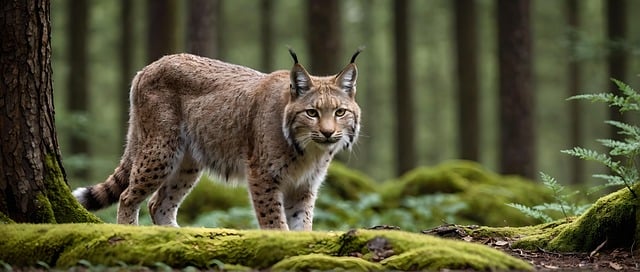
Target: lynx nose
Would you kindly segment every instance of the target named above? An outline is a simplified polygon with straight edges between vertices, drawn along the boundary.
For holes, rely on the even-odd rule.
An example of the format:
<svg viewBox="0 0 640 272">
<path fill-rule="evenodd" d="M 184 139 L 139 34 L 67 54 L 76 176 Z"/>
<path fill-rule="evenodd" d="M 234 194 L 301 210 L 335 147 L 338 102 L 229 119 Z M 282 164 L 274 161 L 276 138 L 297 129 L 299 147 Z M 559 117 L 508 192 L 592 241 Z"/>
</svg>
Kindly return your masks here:
<svg viewBox="0 0 640 272">
<path fill-rule="evenodd" d="M 334 131 L 321 131 L 322 134 L 327 138 L 331 138 L 331 137 L 334 133 Z"/>
</svg>

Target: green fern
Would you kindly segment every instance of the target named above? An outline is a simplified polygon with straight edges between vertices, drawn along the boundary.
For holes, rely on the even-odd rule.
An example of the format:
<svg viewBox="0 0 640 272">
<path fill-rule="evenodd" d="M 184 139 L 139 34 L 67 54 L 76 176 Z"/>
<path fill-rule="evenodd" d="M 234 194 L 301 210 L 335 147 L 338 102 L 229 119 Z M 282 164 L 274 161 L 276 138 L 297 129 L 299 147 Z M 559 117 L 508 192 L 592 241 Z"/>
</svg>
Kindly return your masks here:
<svg viewBox="0 0 640 272">
<path fill-rule="evenodd" d="M 633 185 L 637 183 L 640 177 L 640 173 L 637 166 L 637 160 L 640 153 L 640 127 L 622 122 L 608 120 L 605 123 L 617 128 L 620 135 L 624 136 L 624 141 L 608 139 L 601 139 L 597 142 L 610 149 L 607 155 L 591 150 L 578 147 L 568 150 L 562 152 L 585 160 L 598 162 L 608 167 L 613 175 L 605 175 L 599 174 L 593 176 L 604 180 L 607 182 L 602 186 L 598 186 L 597 190 L 606 187 L 624 185 L 635 197 L 636 195 L 632 188 Z M 611 107 L 618 107 L 620 112 L 635 111 L 640 111 L 640 93 L 637 92 L 628 85 L 618 80 L 612 79 L 622 95 L 616 95 L 612 93 L 585 94 L 572 97 L 569 99 L 581 99 L 596 102 L 605 102 Z M 622 159 L 622 161 L 614 161 L 613 157 L 617 157 Z"/>
<path fill-rule="evenodd" d="M 575 147 L 561 152 L 584 160 L 598 162 L 610 169 L 611 175 L 596 174 L 592 177 L 604 180 L 604 184 L 593 188 L 590 192 L 597 191 L 607 187 L 624 185 L 636 198 L 636 194 L 632 188 L 634 184 L 640 182 L 640 172 L 637 163 L 640 152 L 640 127 L 622 122 L 609 120 L 604 122 L 618 129 L 618 133 L 624 136 L 624 140 L 602 139 L 597 140 L 600 144 L 609 149 L 607 154 L 580 147 Z M 545 185 L 552 190 L 556 202 L 529 207 L 519 204 L 509 203 L 508 205 L 517 209 L 526 215 L 548 222 L 553 218 L 545 212 L 550 211 L 562 212 L 565 218 L 572 215 L 578 215 L 585 211 L 588 206 L 577 206 L 569 203 L 569 195 L 562 193 L 564 188 L 553 178 L 541 172 L 541 177 Z M 571 97 L 569 100 L 588 100 L 594 102 L 605 102 L 611 107 L 617 107 L 621 113 L 629 111 L 640 111 L 640 94 L 634 90 L 628 85 L 618 80 L 611 79 L 620 91 L 621 95 L 609 93 L 584 94 Z M 621 161 L 616 160 L 619 157 Z"/>
<path fill-rule="evenodd" d="M 538 219 L 544 222 L 549 222 L 553 221 L 553 218 L 547 214 L 537 206 L 532 207 L 526 206 L 522 204 L 516 203 L 509 203 L 506 205 L 514 208 L 518 210 L 525 215 L 535 219 Z"/>
</svg>

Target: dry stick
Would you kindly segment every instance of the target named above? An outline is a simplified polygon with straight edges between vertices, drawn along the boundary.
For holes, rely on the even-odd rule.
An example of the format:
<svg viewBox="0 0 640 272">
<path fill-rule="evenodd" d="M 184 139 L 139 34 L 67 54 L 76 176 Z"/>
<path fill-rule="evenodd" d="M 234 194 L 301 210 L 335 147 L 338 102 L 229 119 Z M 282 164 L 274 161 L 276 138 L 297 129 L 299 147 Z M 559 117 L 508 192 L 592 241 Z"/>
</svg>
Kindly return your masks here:
<svg viewBox="0 0 640 272">
<path fill-rule="evenodd" d="M 603 242 L 590 253 L 589 257 L 591 258 L 607 243 L 608 239 L 607 237 Z"/>
</svg>

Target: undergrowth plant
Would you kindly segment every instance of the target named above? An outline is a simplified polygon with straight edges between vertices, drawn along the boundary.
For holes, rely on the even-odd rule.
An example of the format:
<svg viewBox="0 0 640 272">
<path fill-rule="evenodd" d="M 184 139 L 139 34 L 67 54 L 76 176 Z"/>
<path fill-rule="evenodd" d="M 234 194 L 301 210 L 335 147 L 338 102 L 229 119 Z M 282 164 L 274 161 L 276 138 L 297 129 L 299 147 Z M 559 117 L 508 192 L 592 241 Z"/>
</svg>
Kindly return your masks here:
<svg viewBox="0 0 640 272">
<path fill-rule="evenodd" d="M 612 139 L 597 139 L 599 143 L 608 148 L 608 152 L 604 153 L 581 147 L 576 147 L 560 152 L 588 161 L 593 161 L 604 165 L 610 170 L 610 174 L 596 174 L 592 177 L 603 179 L 605 183 L 594 188 L 589 192 L 594 192 L 610 186 L 624 186 L 637 198 L 632 186 L 639 182 L 640 174 L 637 163 L 640 152 L 640 129 L 637 125 L 616 121 L 609 120 L 604 122 L 615 127 L 622 136 L 622 140 Z M 530 207 L 515 203 L 509 203 L 508 205 L 517 209 L 529 216 L 548 222 L 554 220 L 547 211 L 560 211 L 564 217 L 578 215 L 585 211 L 588 206 L 577 206 L 569 203 L 570 194 L 563 194 L 564 188 L 556 182 L 554 178 L 542 173 L 541 177 L 545 185 L 553 191 L 556 202 Z M 612 107 L 617 107 L 621 113 L 632 111 L 640 111 L 640 94 L 626 84 L 618 80 L 612 79 L 621 94 L 609 93 L 583 94 L 571 97 L 568 100 L 587 100 L 593 102 L 603 102 Z"/>
</svg>

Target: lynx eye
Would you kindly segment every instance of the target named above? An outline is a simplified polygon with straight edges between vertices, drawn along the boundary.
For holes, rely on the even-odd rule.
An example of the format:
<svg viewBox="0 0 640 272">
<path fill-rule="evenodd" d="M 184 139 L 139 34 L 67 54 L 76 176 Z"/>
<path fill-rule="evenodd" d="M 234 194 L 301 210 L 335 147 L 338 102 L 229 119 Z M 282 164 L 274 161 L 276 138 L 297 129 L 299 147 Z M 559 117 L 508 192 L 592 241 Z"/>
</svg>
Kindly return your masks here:
<svg viewBox="0 0 640 272">
<path fill-rule="evenodd" d="M 314 109 L 307 109 L 305 112 L 307 115 L 308 116 L 313 118 L 318 117 L 318 111 Z"/>
<path fill-rule="evenodd" d="M 338 108 L 335 112 L 335 116 L 340 117 L 344 116 L 346 112 L 346 110 L 341 108 L 339 110 Z"/>
</svg>

